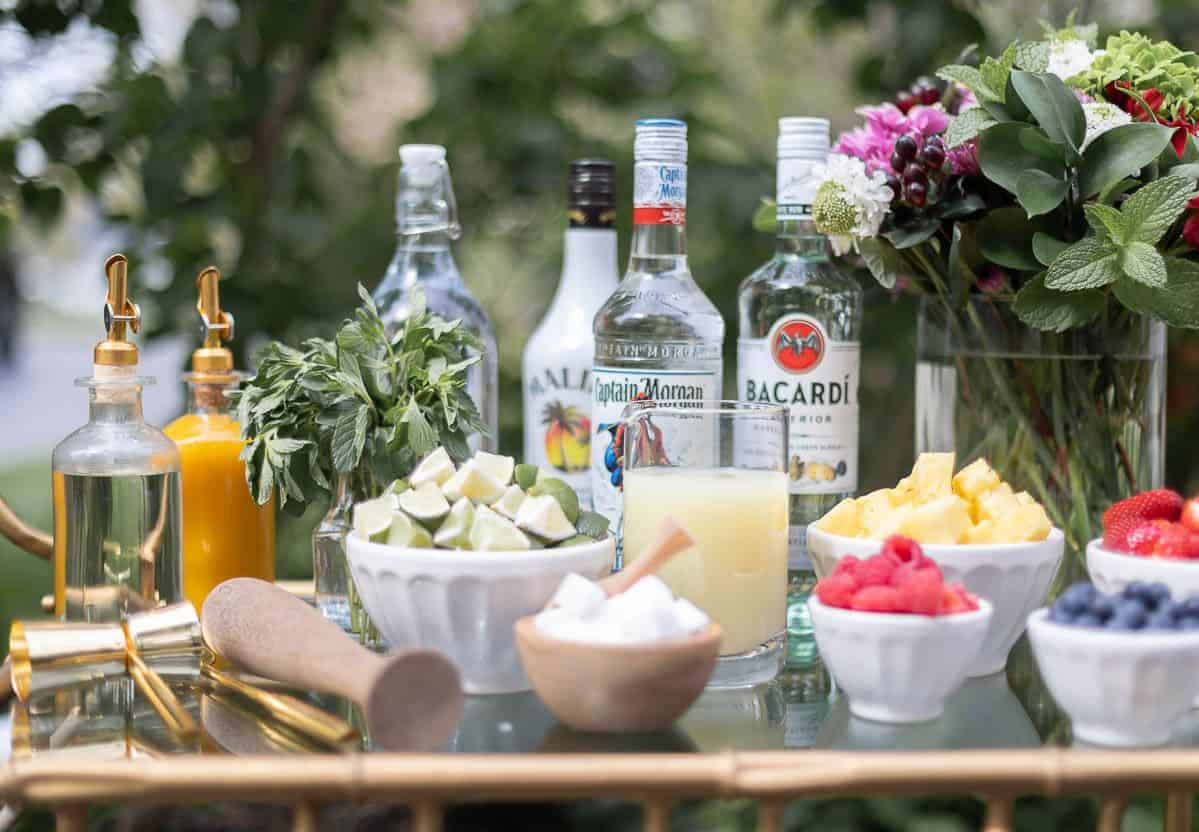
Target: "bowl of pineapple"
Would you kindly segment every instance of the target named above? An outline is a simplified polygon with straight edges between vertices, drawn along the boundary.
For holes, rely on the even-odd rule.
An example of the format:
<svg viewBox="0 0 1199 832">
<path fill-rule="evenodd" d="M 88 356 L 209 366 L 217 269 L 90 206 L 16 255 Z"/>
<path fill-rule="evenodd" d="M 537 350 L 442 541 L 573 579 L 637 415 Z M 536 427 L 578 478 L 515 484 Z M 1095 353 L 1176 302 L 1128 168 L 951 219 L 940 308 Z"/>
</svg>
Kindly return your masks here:
<svg viewBox="0 0 1199 832">
<path fill-rule="evenodd" d="M 1011 648 L 1024 630 L 1029 613 L 1041 606 L 1064 553 L 1064 534 L 1053 527 L 1043 507 L 1026 492 L 1016 492 L 981 458 L 954 473 L 954 453 L 921 453 L 910 475 L 893 487 L 842 501 L 807 529 L 808 547 L 817 576 L 829 575 L 843 556 L 867 557 L 878 551 L 879 542 L 896 533 L 919 541 L 926 555 L 938 563 L 947 581 L 959 582 L 969 591 L 992 602 L 994 611 L 984 644 L 969 673 L 972 678 L 1003 671 Z"/>
<path fill-rule="evenodd" d="M 440 650 L 457 664 L 467 693 L 504 693 L 531 689 L 516 650 L 512 627 L 519 618 L 541 611 L 568 572 L 596 580 L 612 571 L 616 547 L 603 516 L 580 509 L 574 490 L 547 470 L 516 464 L 513 458 L 480 451 L 458 466 L 441 447 L 426 457 L 407 479 L 392 484 L 381 497 L 356 504 L 346 546 L 350 569 L 365 610 L 391 648 L 418 647 Z"/>
</svg>

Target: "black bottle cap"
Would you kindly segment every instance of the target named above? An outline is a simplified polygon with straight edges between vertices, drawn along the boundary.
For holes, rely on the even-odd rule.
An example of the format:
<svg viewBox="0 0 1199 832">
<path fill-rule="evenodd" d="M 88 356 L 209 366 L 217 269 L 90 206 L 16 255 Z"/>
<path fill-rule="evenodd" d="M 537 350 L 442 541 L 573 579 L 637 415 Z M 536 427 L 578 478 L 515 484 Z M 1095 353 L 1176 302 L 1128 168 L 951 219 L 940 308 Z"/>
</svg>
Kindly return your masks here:
<svg viewBox="0 0 1199 832">
<path fill-rule="evenodd" d="M 605 229 L 613 227 L 615 217 L 614 198 L 615 185 L 614 178 L 614 167 L 611 161 L 604 159 L 579 159 L 571 162 L 568 183 L 568 214 L 570 227 L 597 228 Z"/>
</svg>

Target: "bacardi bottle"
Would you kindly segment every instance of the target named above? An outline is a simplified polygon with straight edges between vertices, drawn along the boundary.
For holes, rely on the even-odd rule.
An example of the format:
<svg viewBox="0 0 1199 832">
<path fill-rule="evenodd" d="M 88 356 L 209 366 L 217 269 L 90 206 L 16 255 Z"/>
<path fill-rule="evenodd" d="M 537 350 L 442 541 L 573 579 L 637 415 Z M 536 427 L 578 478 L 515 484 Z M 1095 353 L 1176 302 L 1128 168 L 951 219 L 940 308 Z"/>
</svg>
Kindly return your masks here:
<svg viewBox="0 0 1199 832">
<path fill-rule="evenodd" d="M 568 186 L 568 227 L 565 233 L 561 278 L 547 313 L 529 339 L 524 350 L 522 366 L 524 401 L 524 460 L 554 472 L 574 488 L 585 507 L 591 506 L 590 443 L 591 439 L 592 373 L 595 343 L 591 326 L 597 310 L 618 285 L 616 232 L 614 228 L 614 182 L 612 162 L 599 159 L 583 159 L 571 163 Z"/>
<path fill-rule="evenodd" d="M 494 330 L 486 313 L 465 285 L 451 252 L 450 244 L 461 233 L 444 146 L 409 144 L 400 147 L 401 166 L 397 199 L 397 226 L 399 245 L 382 281 L 373 294 L 389 335 L 399 329 L 408 316 L 411 291 L 416 286 L 422 287 L 428 310 L 450 320 L 459 319 L 482 343 L 482 360 L 467 370 L 467 390 L 476 405 L 489 432 L 484 438 L 476 434 L 468 438 L 472 448 L 494 449 L 498 434 L 498 356 Z"/>
<path fill-rule="evenodd" d="M 744 281 L 739 290 L 738 399 L 783 404 L 790 406 L 789 471 L 791 488 L 788 605 L 788 664 L 809 665 L 817 656 L 805 602 L 815 580 L 806 545 L 806 527 L 842 499 L 856 493 L 858 476 L 858 405 L 859 339 L 862 316 L 862 290 L 855 279 L 839 272 L 829 263 L 828 242 L 813 226 L 811 208 L 817 184 L 811 170 L 825 161 L 829 147 L 829 121 L 811 118 L 780 118 L 777 171 L 777 247 L 773 257 Z"/>
<path fill-rule="evenodd" d="M 636 398 L 663 401 L 721 399 L 724 322 L 719 312 L 695 282 L 689 270 L 686 251 L 687 126 L 674 118 L 638 120 L 635 137 L 633 233 L 628 268 L 618 288 L 599 310 L 594 321 L 595 348 L 592 417 L 594 427 L 591 451 L 594 507 L 618 529 L 622 506 L 620 452 L 614 441 L 623 409 Z"/>
</svg>

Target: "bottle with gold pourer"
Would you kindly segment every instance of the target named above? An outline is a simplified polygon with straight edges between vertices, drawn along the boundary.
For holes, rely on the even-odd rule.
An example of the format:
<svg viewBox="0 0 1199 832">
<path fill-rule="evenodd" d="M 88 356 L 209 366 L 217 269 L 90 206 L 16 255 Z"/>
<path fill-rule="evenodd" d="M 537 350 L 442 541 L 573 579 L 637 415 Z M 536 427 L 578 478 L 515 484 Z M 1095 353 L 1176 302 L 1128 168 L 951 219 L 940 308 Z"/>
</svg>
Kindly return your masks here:
<svg viewBox="0 0 1199 832">
<path fill-rule="evenodd" d="M 128 296 L 126 257 L 116 253 L 105 264 L 108 287 L 104 314 L 106 338 L 95 346 L 93 375 L 75 382 L 88 390 L 90 421 L 67 437 L 53 450 L 52 463 L 56 615 L 67 620 L 108 621 L 182 599 L 182 535 L 179 449 L 166 435 L 143 420 L 141 389 L 154 379 L 138 375 L 138 348 L 127 339 L 139 329 L 140 311 Z"/>
<path fill-rule="evenodd" d="M 254 577 L 273 582 L 275 570 L 275 520 L 273 500 L 262 507 L 254 502 L 247 487 L 245 465 L 240 455 L 244 445 L 228 394 L 237 387 L 240 377 L 234 368 L 232 352 L 224 345 L 234 337 L 234 316 L 221 308 L 218 284 L 221 273 L 211 266 L 197 276 L 198 308 L 204 335 L 203 345 L 192 353 L 192 372 L 184 376 L 190 391 L 190 411 L 165 427 L 165 433 L 178 444 L 182 459 L 184 595 L 198 610 L 213 587 L 233 577 Z"/>
</svg>

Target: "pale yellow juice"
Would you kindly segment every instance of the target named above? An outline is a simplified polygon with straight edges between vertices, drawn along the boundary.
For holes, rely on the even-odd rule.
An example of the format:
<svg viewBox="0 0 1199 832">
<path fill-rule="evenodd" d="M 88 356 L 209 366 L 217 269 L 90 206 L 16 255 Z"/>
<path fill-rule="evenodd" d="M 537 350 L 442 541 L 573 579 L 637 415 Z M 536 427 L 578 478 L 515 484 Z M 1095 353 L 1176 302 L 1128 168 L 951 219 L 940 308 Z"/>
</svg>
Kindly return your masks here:
<svg viewBox="0 0 1199 832">
<path fill-rule="evenodd" d="M 659 573 L 676 595 L 686 598 L 709 614 L 724 629 L 722 655 L 742 654 L 781 634 L 785 630 L 788 533 L 788 482 L 786 473 L 727 468 L 717 469 L 654 467 L 624 471 L 623 552 L 630 563 L 650 544 L 662 518 L 672 516 L 688 530 L 697 544 L 673 557 Z"/>
</svg>

